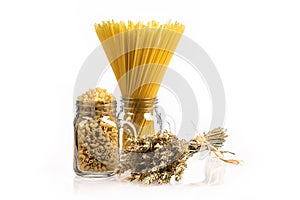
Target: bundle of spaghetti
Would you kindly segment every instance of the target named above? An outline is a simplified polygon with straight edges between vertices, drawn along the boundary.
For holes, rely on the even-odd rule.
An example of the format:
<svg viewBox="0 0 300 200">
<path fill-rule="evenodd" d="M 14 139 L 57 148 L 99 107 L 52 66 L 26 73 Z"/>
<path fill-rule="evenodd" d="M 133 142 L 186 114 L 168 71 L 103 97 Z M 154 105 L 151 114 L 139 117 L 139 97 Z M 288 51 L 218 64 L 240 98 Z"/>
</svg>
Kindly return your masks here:
<svg viewBox="0 0 300 200">
<path fill-rule="evenodd" d="M 100 24 L 95 24 L 96 32 L 106 54 L 117 80 L 123 98 L 132 99 L 151 99 L 156 98 L 159 88 L 167 68 L 181 37 L 185 26 L 177 22 L 168 22 L 164 24 L 160 24 L 156 21 L 152 21 L 145 24 L 141 22 L 135 23 L 129 20 L 127 24 L 122 21 L 120 22 L 116 22 L 112 21 L 104 21 Z M 147 124 L 143 116 L 144 112 L 138 112 L 137 109 L 133 108 L 133 113 L 135 113 L 134 120 L 135 125 L 141 127 L 137 131 L 141 133 L 141 129 L 145 128 Z M 151 128 L 150 129 L 143 132 L 149 132 Z M 136 104 L 134 107 L 141 106 Z"/>
</svg>

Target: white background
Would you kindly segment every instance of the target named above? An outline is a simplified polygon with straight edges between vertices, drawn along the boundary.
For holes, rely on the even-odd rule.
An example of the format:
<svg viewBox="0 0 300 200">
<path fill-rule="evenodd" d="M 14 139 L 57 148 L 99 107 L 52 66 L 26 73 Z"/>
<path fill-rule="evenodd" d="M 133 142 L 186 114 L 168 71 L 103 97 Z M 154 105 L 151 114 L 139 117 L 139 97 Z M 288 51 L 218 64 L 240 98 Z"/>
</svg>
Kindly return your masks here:
<svg viewBox="0 0 300 200">
<path fill-rule="evenodd" d="M 113 197 L 141 199 L 173 198 L 214 199 L 267 199 L 274 198 L 299 199 L 299 133 L 300 97 L 299 93 L 300 41 L 300 1 L 264 1 L 260 0 L 244 1 L 239 0 L 217 1 L 157 1 L 95 1 L 0 1 L 0 56 L 1 118 L 0 199 L 85 199 L 90 198 L 101 199 Z M 74 84 L 81 65 L 90 52 L 100 44 L 93 29 L 93 23 L 112 18 L 140 20 L 155 19 L 161 21 L 172 19 L 180 21 L 186 25 L 185 35 L 197 42 L 209 55 L 215 63 L 222 78 L 226 93 L 227 109 L 225 126 L 229 129 L 230 136 L 226 148 L 237 153 L 237 157 L 244 160 L 244 166 L 227 168 L 224 183 L 216 186 L 202 186 L 198 184 L 145 187 L 141 185 L 104 180 L 96 181 L 82 180 L 75 176 L 72 169 L 73 144 L 72 111 L 72 98 Z M 202 173 L 200 169 L 189 173 L 195 174 Z"/>
</svg>

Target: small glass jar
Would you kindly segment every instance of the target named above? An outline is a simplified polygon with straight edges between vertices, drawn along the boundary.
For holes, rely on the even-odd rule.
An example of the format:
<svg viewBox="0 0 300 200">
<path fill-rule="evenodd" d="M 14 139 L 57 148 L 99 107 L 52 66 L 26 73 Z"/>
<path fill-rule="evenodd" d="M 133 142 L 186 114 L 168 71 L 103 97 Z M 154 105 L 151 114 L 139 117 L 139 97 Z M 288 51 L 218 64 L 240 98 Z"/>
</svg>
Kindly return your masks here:
<svg viewBox="0 0 300 200">
<path fill-rule="evenodd" d="M 155 98 L 148 98 L 142 99 L 128 98 L 122 97 L 120 109 L 117 116 L 118 120 L 124 124 L 120 123 L 120 128 L 119 132 L 120 138 L 120 148 L 125 149 L 133 139 L 137 139 L 142 137 L 146 137 L 148 135 L 152 135 L 157 132 L 162 130 L 171 129 L 169 120 L 166 117 L 163 112 L 158 105 L 158 100 Z"/>
<path fill-rule="evenodd" d="M 89 103 L 77 101 L 76 104 L 77 109 L 74 121 L 74 142 L 75 140 L 74 149 L 74 170 L 77 175 L 89 177 L 105 177 L 110 176 L 117 166 L 119 161 L 119 139 L 117 122 L 115 117 L 116 113 L 116 100 L 110 103 L 90 102 Z"/>
</svg>

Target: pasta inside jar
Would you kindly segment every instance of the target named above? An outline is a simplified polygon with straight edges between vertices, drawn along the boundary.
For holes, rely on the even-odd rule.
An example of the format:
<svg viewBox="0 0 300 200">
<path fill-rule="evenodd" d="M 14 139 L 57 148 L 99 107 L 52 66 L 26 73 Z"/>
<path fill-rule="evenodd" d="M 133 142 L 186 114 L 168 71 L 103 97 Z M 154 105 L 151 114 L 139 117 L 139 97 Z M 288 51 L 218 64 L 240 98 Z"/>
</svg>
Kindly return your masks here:
<svg viewBox="0 0 300 200">
<path fill-rule="evenodd" d="M 74 135 L 75 139 L 74 150 L 74 170 L 77 175 L 86 176 L 101 177 L 110 176 L 116 168 L 118 164 L 119 157 L 118 153 L 119 149 L 118 129 L 115 116 L 116 112 L 116 103 L 115 98 L 104 89 L 98 88 L 94 89 L 91 89 L 77 98 L 76 107 L 77 107 L 76 114 L 74 121 Z"/>
</svg>

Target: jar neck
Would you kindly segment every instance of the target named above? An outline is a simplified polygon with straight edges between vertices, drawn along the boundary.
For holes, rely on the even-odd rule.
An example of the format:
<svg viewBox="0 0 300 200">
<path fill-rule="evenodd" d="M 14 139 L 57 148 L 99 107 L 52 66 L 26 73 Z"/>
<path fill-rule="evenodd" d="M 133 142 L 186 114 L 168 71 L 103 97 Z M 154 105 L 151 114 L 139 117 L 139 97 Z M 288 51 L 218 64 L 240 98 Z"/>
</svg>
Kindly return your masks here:
<svg viewBox="0 0 300 200">
<path fill-rule="evenodd" d="M 134 109 L 136 111 L 151 111 L 157 107 L 158 102 L 157 98 L 143 98 L 145 99 L 132 98 L 122 97 L 121 99 L 122 105 L 120 106 L 122 106 L 124 110 L 130 110 Z"/>
<path fill-rule="evenodd" d="M 76 104 L 77 110 L 75 111 L 79 114 L 84 115 L 100 115 L 111 114 L 115 114 L 116 110 L 116 101 L 111 102 L 107 103 L 97 102 L 85 102 L 77 101 Z"/>
</svg>

